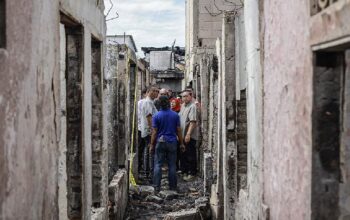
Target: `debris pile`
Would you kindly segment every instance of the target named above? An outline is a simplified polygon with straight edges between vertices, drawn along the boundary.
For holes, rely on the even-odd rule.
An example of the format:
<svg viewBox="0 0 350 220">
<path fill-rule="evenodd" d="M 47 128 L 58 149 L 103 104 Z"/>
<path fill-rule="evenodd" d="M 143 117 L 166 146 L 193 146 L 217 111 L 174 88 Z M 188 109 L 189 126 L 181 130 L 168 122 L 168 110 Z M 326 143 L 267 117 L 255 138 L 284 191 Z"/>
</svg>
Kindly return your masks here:
<svg viewBox="0 0 350 220">
<path fill-rule="evenodd" d="M 125 219 L 130 220 L 161 220 L 159 219 L 174 220 L 199 219 L 201 220 L 210 219 L 211 215 L 210 211 L 209 200 L 204 194 L 203 184 L 203 180 L 198 177 L 194 180 L 190 182 L 184 182 L 179 174 L 178 179 L 178 190 L 176 191 L 168 190 L 168 182 L 166 172 L 163 175 L 161 191 L 157 193 L 151 185 L 142 185 L 135 187 L 130 187 L 129 194 L 129 201 Z"/>
</svg>

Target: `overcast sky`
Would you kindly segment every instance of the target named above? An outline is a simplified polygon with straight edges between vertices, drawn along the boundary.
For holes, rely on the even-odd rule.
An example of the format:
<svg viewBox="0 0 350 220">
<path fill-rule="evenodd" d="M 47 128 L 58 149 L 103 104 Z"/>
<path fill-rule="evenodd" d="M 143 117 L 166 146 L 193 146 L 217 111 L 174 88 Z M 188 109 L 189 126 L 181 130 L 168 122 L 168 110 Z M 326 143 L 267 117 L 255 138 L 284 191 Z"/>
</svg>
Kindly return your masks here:
<svg viewBox="0 0 350 220">
<path fill-rule="evenodd" d="M 143 53 L 141 52 L 141 47 L 148 47 L 152 46 L 156 47 L 171 46 L 175 38 L 176 40 L 176 46 L 185 46 L 185 0 L 110 0 L 113 2 L 114 6 L 107 19 L 114 17 L 118 12 L 119 18 L 111 21 L 107 21 L 107 35 L 122 35 L 124 32 L 128 35 L 133 35 L 136 45 L 139 51 L 137 55 L 143 57 Z M 105 0 L 106 13 L 111 5 L 109 0 Z"/>
</svg>

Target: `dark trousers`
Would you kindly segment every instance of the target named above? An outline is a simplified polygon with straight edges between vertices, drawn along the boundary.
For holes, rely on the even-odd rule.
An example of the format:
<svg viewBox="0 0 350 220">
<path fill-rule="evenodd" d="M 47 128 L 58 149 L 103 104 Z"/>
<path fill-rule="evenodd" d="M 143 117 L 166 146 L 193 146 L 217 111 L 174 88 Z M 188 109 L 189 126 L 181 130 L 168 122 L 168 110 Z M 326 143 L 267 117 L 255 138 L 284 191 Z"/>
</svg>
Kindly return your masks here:
<svg viewBox="0 0 350 220">
<path fill-rule="evenodd" d="M 167 158 L 168 166 L 168 173 L 169 187 L 172 191 L 172 189 L 176 189 L 177 185 L 176 169 L 177 147 L 177 142 L 172 143 L 162 142 L 158 142 L 155 149 L 154 165 L 154 169 L 153 182 L 156 188 L 159 189 L 161 185 L 162 173 L 162 166 L 164 163 Z"/>
<path fill-rule="evenodd" d="M 138 171 L 140 172 L 143 168 L 143 158 L 144 144 L 144 140 L 141 136 L 141 131 L 138 131 L 138 149 L 137 153 L 138 159 Z"/>
<path fill-rule="evenodd" d="M 179 170 L 181 170 L 180 164 L 181 152 L 180 145 L 178 142 L 177 146 L 177 150 L 176 154 L 177 154 L 176 164 L 176 168 L 177 172 Z"/>
<path fill-rule="evenodd" d="M 181 171 L 186 174 L 188 174 L 195 175 L 197 171 L 197 167 L 196 148 L 196 140 L 192 139 L 190 139 L 190 142 L 186 144 L 185 143 L 186 150 L 185 152 L 181 152 L 180 163 L 181 167 Z"/>
<path fill-rule="evenodd" d="M 150 142 L 150 136 L 146 136 L 144 139 L 143 158 L 143 168 L 147 175 L 153 176 L 154 158 L 154 154 L 150 154 L 149 152 L 149 148 L 148 146 Z"/>
</svg>

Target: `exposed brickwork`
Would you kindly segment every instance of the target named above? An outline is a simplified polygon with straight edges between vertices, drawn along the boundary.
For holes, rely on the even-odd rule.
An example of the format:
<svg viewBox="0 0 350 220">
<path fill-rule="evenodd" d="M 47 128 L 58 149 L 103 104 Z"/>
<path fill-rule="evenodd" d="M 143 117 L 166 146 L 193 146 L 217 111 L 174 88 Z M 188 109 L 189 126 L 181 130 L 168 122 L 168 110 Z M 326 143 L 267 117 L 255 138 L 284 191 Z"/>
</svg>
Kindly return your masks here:
<svg viewBox="0 0 350 220">
<path fill-rule="evenodd" d="M 94 42 L 91 49 L 92 53 L 92 131 L 92 193 L 92 203 L 94 207 L 100 207 L 101 203 L 102 195 L 102 186 L 103 184 L 102 179 L 103 175 L 102 162 L 103 158 L 102 143 L 102 102 L 101 69 L 101 44 L 98 42 Z"/>
<path fill-rule="evenodd" d="M 67 164 L 68 206 L 68 218 L 77 218 L 81 217 L 82 199 L 82 145 L 82 99 L 81 82 L 82 78 L 81 74 L 82 50 L 82 36 L 78 31 L 67 29 L 67 58 L 66 62 L 67 94 Z"/>
<path fill-rule="evenodd" d="M 204 172 L 203 170 L 204 176 L 204 193 L 206 194 L 210 194 L 211 190 L 211 188 L 213 181 L 213 161 L 212 157 L 210 153 L 204 153 Z"/>
<path fill-rule="evenodd" d="M 211 60 L 211 64 L 209 65 L 213 68 L 210 70 L 209 85 L 209 117 L 210 121 L 209 119 L 208 138 L 208 147 L 211 151 L 213 159 L 213 161 L 218 161 L 217 160 L 217 123 L 218 103 L 218 99 L 216 98 L 218 93 L 218 61 L 217 57 L 213 56 Z M 216 162 L 213 163 L 214 177 L 216 174 L 217 166 Z"/>
<path fill-rule="evenodd" d="M 238 191 L 239 193 L 239 189 L 247 187 L 246 186 L 247 172 L 247 111 L 246 94 L 246 90 L 241 90 L 240 95 L 240 100 L 237 101 L 237 105 L 236 106 L 237 110 L 236 121 L 236 131 L 237 129 L 236 138 L 238 155 L 237 156 L 237 165 Z"/>
</svg>

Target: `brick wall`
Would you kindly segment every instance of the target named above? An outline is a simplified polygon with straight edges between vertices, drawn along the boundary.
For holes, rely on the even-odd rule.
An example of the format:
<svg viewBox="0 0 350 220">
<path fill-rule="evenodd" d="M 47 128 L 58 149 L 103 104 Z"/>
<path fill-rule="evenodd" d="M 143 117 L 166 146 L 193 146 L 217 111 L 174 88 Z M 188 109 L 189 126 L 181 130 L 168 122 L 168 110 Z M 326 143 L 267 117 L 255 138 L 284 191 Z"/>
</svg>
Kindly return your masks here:
<svg viewBox="0 0 350 220">
<path fill-rule="evenodd" d="M 67 29 L 67 58 L 66 62 L 67 94 L 67 163 L 68 207 L 68 215 L 70 218 L 81 217 L 82 199 L 82 155 L 82 111 L 82 99 L 81 82 L 82 78 L 81 74 L 82 50 L 82 37 L 80 31 L 78 30 Z"/>
<path fill-rule="evenodd" d="M 103 172 L 102 163 L 103 159 L 102 142 L 102 98 L 101 75 L 101 44 L 98 42 L 93 42 L 91 50 L 92 52 L 92 131 L 92 193 L 92 203 L 94 207 L 100 207 L 102 198 Z"/>
<path fill-rule="evenodd" d="M 237 174 L 238 192 L 240 191 L 239 190 L 246 187 L 247 169 L 247 110 L 246 95 L 246 91 L 245 89 L 240 91 L 240 100 L 236 101 L 237 105 L 236 106 L 237 110 L 236 121 L 236 132 L 237 152 Z"/>
</svg>

